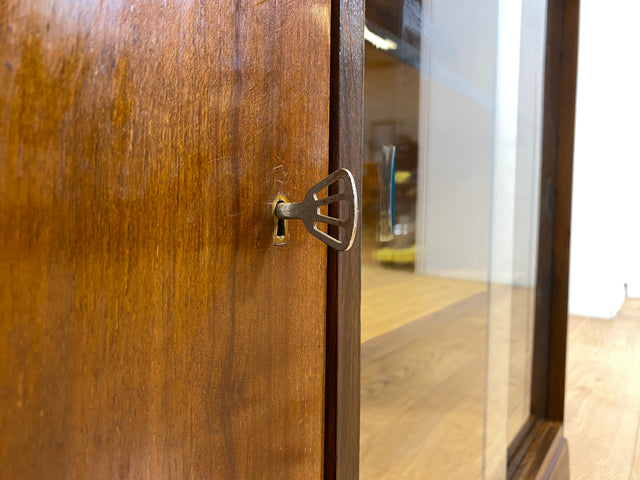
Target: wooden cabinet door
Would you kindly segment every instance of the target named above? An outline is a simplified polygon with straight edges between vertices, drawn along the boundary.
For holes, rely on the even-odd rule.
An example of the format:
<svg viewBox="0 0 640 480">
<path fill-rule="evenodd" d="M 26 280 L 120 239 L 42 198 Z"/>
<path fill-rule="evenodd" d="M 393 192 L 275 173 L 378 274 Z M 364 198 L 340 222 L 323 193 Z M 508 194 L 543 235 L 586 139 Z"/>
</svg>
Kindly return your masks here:
<svg viewBox="0 0 640 480">
<path fill-rule="evenodd" d="M 302 225 L 292 224 L 290 244 L 274 247 L 270 200 L 280 191 L 300 200 L 307 188 L 328 174 L 330 8 L 328 0 L 296 2 L 222 0 L 215 2 L 8 0 L 0 3 L 0 438 L 0 479 L 130 478 L 319 479 L 323 471 L 326 284 L 326 246 L 306 233 Z"/>
</svg>

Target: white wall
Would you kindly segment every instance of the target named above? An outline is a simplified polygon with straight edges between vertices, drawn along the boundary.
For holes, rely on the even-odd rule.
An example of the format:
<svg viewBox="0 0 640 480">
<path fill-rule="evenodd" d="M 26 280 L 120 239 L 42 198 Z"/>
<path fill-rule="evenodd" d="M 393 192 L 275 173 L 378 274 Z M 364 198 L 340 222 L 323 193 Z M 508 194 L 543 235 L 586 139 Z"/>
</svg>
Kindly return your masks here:
<svg viewBox="0 0 640 480">
<path fill-rule="evenodd" d="M 537 245 L 541 117 L 545 20 L 545 0 L 473 2 L 453 2 L 440 0 L 430 2 L 423 44 L 431 46 L 422 52 L 421 62 L 426 74 L 421 77 L 418 208 L 416 272 L 420 273 L 510 284 L 531 285 L 535 284 Z M 502 16 L 513 16 L 500 28 L 498 24 L 498 4 Z"/>
<path fill-rule="evenodd" d="M 629 296 L 640 296 L 640 150 L 637 143 L 640 132 L 640 58 L 638 54 L 640 35 L 637 22 L 640 17 L 640 2 L 632 0 L 609 0 L 604 9 L 602 3 L 595 0 L 582 0 L 581 5 L 573 192 L 571 258 L 569 309 L 572 314 L 611 318 L 616 314 L 624 299 L 624 283 L 628 284 Z"/>
<path fill-rule="evenodd" d="M 482 280 L 488 280 L 492 169 L 493 160 L 495 75 L 498 1 L 461 0 L 454 2 L 447 0 L 434 0 L 423 4 L 428 21 L 423 24 L 423 45 L 428 46 L 421 51 L 421 68 L 425 74 L 421 76 L 420 101 L 418 194 L 416 232 L 416 273 Z"/>
</svg>

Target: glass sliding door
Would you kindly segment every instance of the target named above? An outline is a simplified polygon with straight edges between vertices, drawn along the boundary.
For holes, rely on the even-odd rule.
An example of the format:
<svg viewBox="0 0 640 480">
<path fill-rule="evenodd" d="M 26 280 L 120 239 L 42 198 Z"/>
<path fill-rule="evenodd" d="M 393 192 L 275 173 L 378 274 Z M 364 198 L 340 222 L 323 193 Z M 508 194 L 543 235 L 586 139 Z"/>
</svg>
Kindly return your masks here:
<svg viewBox="0 0 640 480">
<path fill-rule="evenodd" d="M 368 0 L 366 12 L 363 200 L 361 474 L 362 479 L 505 478 L 507 446 L 527 419 L 529 406 L 538 211 L 545 2 L 530 0 Z"/>
</svg>

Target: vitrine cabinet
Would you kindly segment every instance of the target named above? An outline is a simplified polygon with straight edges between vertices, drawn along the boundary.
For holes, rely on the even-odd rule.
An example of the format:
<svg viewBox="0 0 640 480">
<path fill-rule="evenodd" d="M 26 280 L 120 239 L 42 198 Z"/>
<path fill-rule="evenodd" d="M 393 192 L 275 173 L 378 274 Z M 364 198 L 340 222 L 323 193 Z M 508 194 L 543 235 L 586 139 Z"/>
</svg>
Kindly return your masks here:
<svg viewBox="0 0 640 480">
<path fill-rule="evenodd" d="M 361 236 L 348 252 L 333 251 L 292 222 L 288 244 L 274 246 L 272 202 L 278 193 L 300 200 L 309 187 L 338 168 L 350 169 L 360 189 L 363 181 L 363 93 L 365 5 L 362 0 L 321 0 L 310 2 L 40 2 L 7 1 L 0 10 L 1 93 L 0 138 L 0 469 L 1 478 L 230 478 L 356 479 L 360 465 L 361 279 Z M 562 430 L 571 172 L 577 38 L 578 1 L 549 0 L 547 12 L 539 237 L 530 418 L 507 450 L 509 478 L 531 478 L 543 471 L 567 472 Z M 328 213 L 339 216 L 340 205 Z"/>
</svg>

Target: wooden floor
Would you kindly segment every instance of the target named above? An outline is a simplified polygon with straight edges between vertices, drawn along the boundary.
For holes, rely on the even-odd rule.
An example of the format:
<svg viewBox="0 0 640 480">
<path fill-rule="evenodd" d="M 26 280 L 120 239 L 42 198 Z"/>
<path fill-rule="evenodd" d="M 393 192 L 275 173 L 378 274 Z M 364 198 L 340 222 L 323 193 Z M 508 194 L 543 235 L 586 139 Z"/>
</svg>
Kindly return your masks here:
<svg viewBox="0 0 640 480">
<path fill-rule="evenodd" d="M 481 473 L 484 417 L 486 308 L 487 299 L 485 294 L 480 294 L 435 314 L 371 340 L 362 346 L 361 461 L 361 479 L 399 480 L 418 478 L 479 478 Z M 460 335 L 461 330 L 468 334 Z"/>
<path fill-rule="evenodd" d="M 485 432 L 487 329 L 489 299 L 485 283 L 417 276 L 410 272 L 369 265 L 363 269 L 363 311 L 361 447 L 361 476 L 362 480 L 455 479 L 482 479 L 482 450 L 486 444 Z M 629 299 L 613 321 L 574 317 L 569 320 L 565 432 L 569 444 L 571 479 L 640 480 L 640 300 Z M 508 351 L 509 365 L 509 438 L 513 436 L 527 414 L 527 377 L 530 337 L 530 313 L 533 307 L 532 289 L 513 289 L 512 293 L 511 320 L 511 342 Z"/>
<path fill-rule="evenodd" d="M 571 480 L 609 479 L 614 480 L 640 479 L 640 299 L 628 299 L 615 319 L 607 320 L 574 317 L 570 318 L 569 325 L 565 427 L 564 432 L 569 444 Z"/>
<path fill-rule="evenodd" d="M 362 264 L 362 321 L 361 338 L 363 342 L 409 323 L 478 293 L 486 291 L 487 287 L 485 282 L 428 276 L 416 276 L 410 270 L 384 267 L 373 263 Z"/>
<path fill-rule="evenodd" d="M 361 436 L 361 478 L 374 480 L 443 479 L 482 479 L 483 449 L 486 444 L 487 360 L 487 326 L 490 302 L 486 283 L 433 277 L 419 277 L 407 271 L 363 266 L 363 313 Z M 526 343 L 530 341 L 531 308 L 533 303 L 532 289 L 509 289 L 512 296 L 511 309 L 501 314 L 511 324 L 511 344 L 505 346 L 504 360 L 511 363 L 508 398 L 509 434 L 512 438 L 528 416 L 528 388 Z"/>
</svg>

